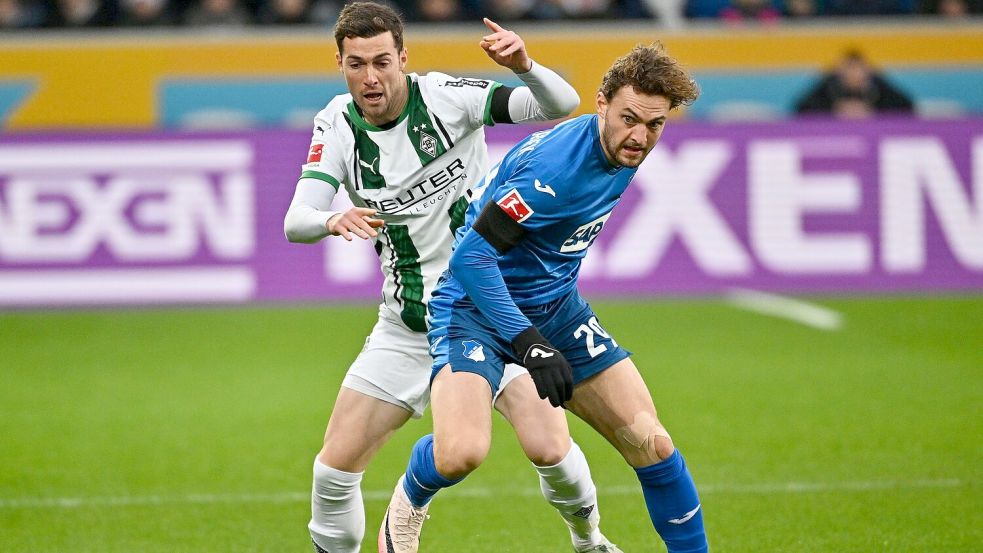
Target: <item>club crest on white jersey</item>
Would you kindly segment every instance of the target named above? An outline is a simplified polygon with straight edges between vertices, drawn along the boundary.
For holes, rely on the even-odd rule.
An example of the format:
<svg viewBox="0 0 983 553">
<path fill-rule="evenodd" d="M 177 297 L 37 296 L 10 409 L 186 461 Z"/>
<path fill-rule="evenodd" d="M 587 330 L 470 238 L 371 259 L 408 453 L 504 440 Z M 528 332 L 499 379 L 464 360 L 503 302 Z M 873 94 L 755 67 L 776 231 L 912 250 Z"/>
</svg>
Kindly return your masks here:
<svg viewBox="0 0 983 553">
<path fill-rule="evenodd" d="M 420 136 L 420 142 L 419 149 L 432 157 L 437 158 L 437 140 L 428 133 L 421 131 Z"/>
</svg>

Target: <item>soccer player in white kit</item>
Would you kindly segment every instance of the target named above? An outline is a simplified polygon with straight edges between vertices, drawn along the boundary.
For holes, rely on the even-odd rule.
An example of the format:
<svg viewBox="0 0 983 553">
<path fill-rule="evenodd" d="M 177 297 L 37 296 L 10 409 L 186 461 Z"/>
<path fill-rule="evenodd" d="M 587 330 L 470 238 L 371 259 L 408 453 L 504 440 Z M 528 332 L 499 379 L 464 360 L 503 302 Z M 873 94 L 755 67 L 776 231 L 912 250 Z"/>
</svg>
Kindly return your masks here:
<svg viewBox="0 0 983 553">
<path fill-rule="evenodd" d="M 483 125 L 553 120 L 568 115 L 580 102 L 575 90 L 556 73 L 531 61 L 519 36 L 486 19 L 490 32 L 479 44 L 493 61 L 512 70 L 526 86 L 511 89 L 491 80 L 453 77 L 434 72 L 423 75 L 403 73 L 407 58 L 399 15 L 386 6 L 358 1 L 343 8 L 335 28 L 338 67 L 344 74 L 350 93 L 337 96 L 316 116 L 310 151 L 283 226 L 290 242 L 314 243 L 328 236 L 373 240 L 385 280 L 378 322 L 346 375 L 327 426 L 322 448 L 315 459 L 310 530 L 316 552 L 338 553 L 358 552 L 364 533 L 364 510 L 360 488 L 363 471 L 379 448 L 409 419 L 420 417 L 428 403 L 432 361 L 426 336 L 426 303 L 448 261 L 455 230 L 461 225 L 474 186 L 486 172 L 489 164 Z M 567 523 L 575 552 L 620 551 L 600 533 L 595 489 L 583 451 L 569 439 L 565 413 L 540 399 L 527 371 L 511 364 L 493 404 L 514 427 L 523 450 L 539 473 L 543 494 Z M 354 207 L 342 213 L 329 210 L 339 187 L 344 186 Z M 399 553 L 415 550 L 415 536 Z M 400 548 L 399 535 L 392 538 Z"/>
</svg>

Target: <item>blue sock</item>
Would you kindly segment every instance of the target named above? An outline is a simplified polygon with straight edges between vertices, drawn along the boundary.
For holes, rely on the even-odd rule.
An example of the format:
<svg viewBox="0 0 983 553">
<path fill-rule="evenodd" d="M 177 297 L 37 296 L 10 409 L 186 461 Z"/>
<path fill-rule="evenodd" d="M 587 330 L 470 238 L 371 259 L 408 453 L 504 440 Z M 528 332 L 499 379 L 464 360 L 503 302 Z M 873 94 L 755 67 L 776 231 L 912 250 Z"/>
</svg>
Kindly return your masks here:
<svg viewBox="0 0 983 553">
<path fill-rule="evenodd" d="M 665 543 L 669 553 L 706 553 L 708 548 L 697 490 L 681 454 L 676 450 L 670 457 L 654 465 L 635 469 L 642 487 L 645 500 L 653 525 Z"/>
<path fill-rule="evenodd" d="M 433 434 L 428 434 L 416 442 L 412 451 L 411 456 L 406 472 L 403 486 L 412 504 L 417 507 L 422 507 L 429 503 L 432 498 L 440 489 L 452 486 L 464 479 L 454 480 L 448 479 L 439 473 L 435 465 L 433 450 Z"/>
</svg>

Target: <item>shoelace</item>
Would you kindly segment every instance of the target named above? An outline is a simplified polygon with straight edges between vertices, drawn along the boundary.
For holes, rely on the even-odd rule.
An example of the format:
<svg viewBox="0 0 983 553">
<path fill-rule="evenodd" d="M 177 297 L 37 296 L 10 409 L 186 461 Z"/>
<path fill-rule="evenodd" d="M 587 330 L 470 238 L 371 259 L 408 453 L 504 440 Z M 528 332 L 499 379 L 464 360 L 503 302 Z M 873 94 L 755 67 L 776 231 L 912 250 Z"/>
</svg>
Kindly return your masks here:
<svg viewBox="0 0 983 553">
<path fill-rule="evenodd" d="M 427 513 L 413 509 L 398 509 L 396 512 L 396 520 L 394 521 L 395 535 L 391 537 L 397 545 L 404 546 L 413 544 L 420 534 L 420 529 L 424 521 L 430 517 Z"/>
</svg>

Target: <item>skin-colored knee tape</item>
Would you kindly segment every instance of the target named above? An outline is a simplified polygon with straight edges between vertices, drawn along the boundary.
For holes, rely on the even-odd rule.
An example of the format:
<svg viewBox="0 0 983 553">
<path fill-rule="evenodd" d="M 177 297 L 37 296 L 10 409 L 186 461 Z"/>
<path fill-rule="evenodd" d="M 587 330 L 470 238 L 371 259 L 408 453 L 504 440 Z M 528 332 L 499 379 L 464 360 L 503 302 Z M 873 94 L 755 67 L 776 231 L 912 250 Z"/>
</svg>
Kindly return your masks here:
<svg viewBox="0 0 983 553">
<path fill-rule="evenodd" d="M 671 438 L 665 428 L 659 424 L 655 417 L 650 413 L 644 411 L 635 414 L 633 424 L 615 430 L 618 438 L 633 447 L 647 453 L 655 459 L 660 459 L 655 442 L 657 437 L 663 437 L 671 442 Z"/>
</svg>

